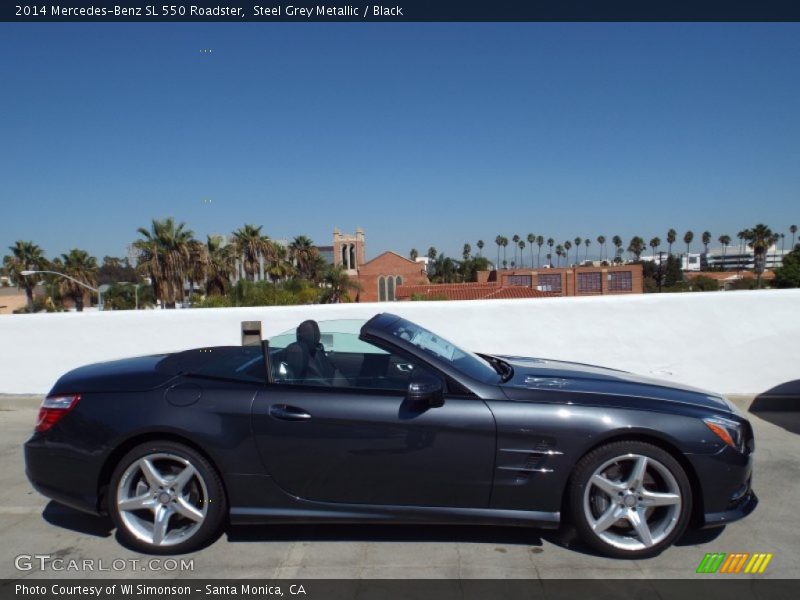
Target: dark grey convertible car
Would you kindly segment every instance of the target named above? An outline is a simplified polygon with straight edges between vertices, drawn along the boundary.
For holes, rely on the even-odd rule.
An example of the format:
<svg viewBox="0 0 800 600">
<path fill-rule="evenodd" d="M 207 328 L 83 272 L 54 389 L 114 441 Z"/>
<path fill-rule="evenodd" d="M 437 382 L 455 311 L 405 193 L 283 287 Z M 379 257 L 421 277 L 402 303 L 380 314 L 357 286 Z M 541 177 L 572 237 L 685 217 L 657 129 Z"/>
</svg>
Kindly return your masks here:
<svg viewBox="0 0 800 600">
<path fill-rule="evenodd" d="M 304 522 L 459 523 L 553 527 L 568 521 L 594 549 L 611 556 L 638 558 L 656 554 L 674 542 L 688 526 L 721 526 L 751 513 L 758 501 L 750 486 L 754 436 L 749 422 L 723 397 L 593 366 L 532 358 L 474 354 L 403 318 L 381 313 L 368 321 L 302 322 L 297 329 L 255 346 L 205 348 L 85 366 L 63 375 L 43 403 L 35 433 L 25 446 L 27 475 L 37 490 L 57 501 L 85 511 L 110 513 L 124 542 L 147 553 L 178 553 L 195 549 L 216 538 L 224 523 Z"/>
</svg>

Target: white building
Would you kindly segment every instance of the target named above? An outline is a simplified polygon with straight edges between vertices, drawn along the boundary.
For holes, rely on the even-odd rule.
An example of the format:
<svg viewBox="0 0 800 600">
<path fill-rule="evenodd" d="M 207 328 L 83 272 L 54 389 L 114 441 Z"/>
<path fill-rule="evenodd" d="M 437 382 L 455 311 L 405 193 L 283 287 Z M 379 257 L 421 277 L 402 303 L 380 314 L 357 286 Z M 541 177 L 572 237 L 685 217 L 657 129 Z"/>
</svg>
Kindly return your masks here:
<svg viewBox="0 0 800 600">
<path fill-rule="evenodd" d="M 745 244 L 733 243 L 725 248 L 721 247 L 712 249 L 703 254 L 702 264 L 704 268 L 720 267 L 724 270 L 754 270 L 754 251 Z M 780 250 L 775 244 L 768 249 L 765 259 L 765 269 L 772 269 L 782 266 L 783 256 L 789 253 L 790 249 Z"/>
<path fill-rule="evenodd" d="M 683 253 L 678 255 L 672 255 L 680 260 L 681 264 L 680 268 L 684 271 L 700 271 L 702 262 L 700 253 Z M 642 261 L 653 262 L 657 265 L 661 265 L 662 260 L 665 264 L 668 256 L 668 252 L 659 252 L 654 256 L 651 254 L 642 254 L 641 259 Z"/>
</svg>

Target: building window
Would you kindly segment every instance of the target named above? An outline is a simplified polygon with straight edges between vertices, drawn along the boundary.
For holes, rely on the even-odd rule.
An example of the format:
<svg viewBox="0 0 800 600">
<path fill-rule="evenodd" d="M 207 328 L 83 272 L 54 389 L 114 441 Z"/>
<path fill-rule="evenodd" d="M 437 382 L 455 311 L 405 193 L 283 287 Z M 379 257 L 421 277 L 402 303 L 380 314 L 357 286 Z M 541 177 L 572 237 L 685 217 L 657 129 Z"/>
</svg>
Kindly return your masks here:
<svg viewBox="0 0 800 600">
<path fill-rule="evenodd" d="M 614 272 L 610 272 L 608 278 L 608 291 L 632 291 L 632 273 L 629 271 L 618 271 Z"/>
<path fill-rule="evenodd" d="M 378 280 L 378 289 L 379 301 L 386 301 L 386 280 L 382 275 Z"/>
<path fill-rule="evenodd" d="M 393 276 L 389 276 L 387 283 L 387 298 L 390 302 L 395 300 L 395 280 Z"/>
<path fill-rule="evenodd" d="M 599 272 L 594 272 L 590 273 L 577 273 L 577 291 L 580 293 L 598 293 L 602 292 L 602 274 Z"/>
<path fill-rule="evenodd" d="M 513 286 L 532 287 L 532 276 L 528 275 L 511 275 L 506 278 L 506 285 Z"/>
<path fill-rule="evenodd" d="M 540 274 L 538 277 L 538 284 L 537 288 L 539 291 L 562 292 L 562 276 L 559 274 Z"/>
</svg>

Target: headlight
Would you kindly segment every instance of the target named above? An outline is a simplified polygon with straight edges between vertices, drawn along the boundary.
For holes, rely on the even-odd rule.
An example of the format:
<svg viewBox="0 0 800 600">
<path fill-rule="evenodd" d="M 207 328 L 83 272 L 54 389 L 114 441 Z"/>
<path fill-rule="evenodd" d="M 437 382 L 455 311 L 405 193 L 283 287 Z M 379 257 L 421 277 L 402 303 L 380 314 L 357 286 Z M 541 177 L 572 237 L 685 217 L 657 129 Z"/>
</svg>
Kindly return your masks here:
<svg viewBox="0 0 800 600">
<path fill-rule="evenodd" d="M 741 452 L 744 452 L 744 443 L 743 428 L 740 423 L 720 417 L 703 418 L 703 421 L 709 429 L 727 445 Z"/>
</svg>

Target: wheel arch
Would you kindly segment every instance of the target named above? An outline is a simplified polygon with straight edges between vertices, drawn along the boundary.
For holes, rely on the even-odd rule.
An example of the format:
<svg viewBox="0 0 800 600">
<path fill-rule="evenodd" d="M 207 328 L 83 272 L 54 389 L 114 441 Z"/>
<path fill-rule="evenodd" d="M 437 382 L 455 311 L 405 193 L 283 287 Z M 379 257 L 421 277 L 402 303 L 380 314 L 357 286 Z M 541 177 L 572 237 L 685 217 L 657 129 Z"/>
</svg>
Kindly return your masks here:
<svg viewBox="0 0 800 600">
<path fill-rule="evenodd" d="M 664 436 L 650 430 L 642 430 L 638 431 L 619 431 L 613 432 L 587 446 L 574 462 L 567 482 L 562 491 L 561 506 L 562 514 L 569 514 L 568 505 L 568 494 L 577 465 L 586 455 L 600 447 L 611 443 L 627 441 L 635 441 L 652 444 L 669 453 L 681 466 L 686 474 L 689 481 L 692 495 L 692 507 L 690 521 L 690 526 L 697 527 L 702 525 L 704 517 L 704 506 L 702 488 L 699 478 L 693 465 L 679 449 L 676 443 Z"/>
<path fill-rule="evenodd" d="M 221 482 L 226 501 L 229 501 L 227 487 L 224 475 L 211 455 L 199 444 L 187 436 L 175 431 L 152 431 L 135 434 L 125 439 L 113 449 L 105 460 L 98 476 L 97 489 L 97 509 L 102 515 L 107 513 L 106 504 L 108 487 L 115 468 L 121 459 L 131 450 L 138 445 L 152 441 L 166 441 L 178 443 L 188 446 L 206 459 L 216 472 Z"/>
</svg>

